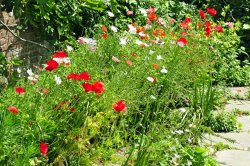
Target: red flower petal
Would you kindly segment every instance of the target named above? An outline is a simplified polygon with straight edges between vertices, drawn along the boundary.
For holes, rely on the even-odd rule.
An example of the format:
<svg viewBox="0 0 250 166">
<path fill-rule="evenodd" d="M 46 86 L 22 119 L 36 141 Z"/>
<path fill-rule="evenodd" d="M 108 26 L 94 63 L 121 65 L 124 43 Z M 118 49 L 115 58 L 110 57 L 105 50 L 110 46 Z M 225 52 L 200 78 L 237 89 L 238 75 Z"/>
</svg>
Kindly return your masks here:
<svg viewBox="0 0 250 166">
<path fill-rule="evenodd" d="M 189 23 L 191 22 L 191 19 L 187 17 L 186 19 L 185 17 L 184 23 L 188 24 Z"/>
<path fill-rule="evenodd" d="M 104 84 L 103 82 L 99 81 L 95 82 L 92 84 L 92 90 L 96 93 L 101 93 L 105 91 Z"/>
<path fill-rule="evenodd" d="M 15 91 L 19 94 L 25 93 L 26 92 L 24 88 L 20 87 L 16 87 Z"/>
<path fill-rule="evenodd" d="M 18 109 L 17 108 L 13 106 L 9 106 L 7 109 L 12 113 L 16 115 L 17 113 L 18 115 Z"/>
<path fill-rule="evenodd" d="M 68 79 L 80 80 L 78 79 L 80 79 L 77 74 L 73 73 L 70 74 L 65 77 Z"/>
<path fill-rule="evenodd" d="M 176 41 L 178 42 L 182 42 L 184 44 L 188 43 L 186 42 L 188 41 L 184 38 L 180 38 Z"/>
<path fill-rule="evenodd" d="M 60 51 L 56 52 L 53 56 L 53 58 L 64 58 L 68 56 L 69 55 L 65 52 L 63 51 Z"/>
<path fill-rule="evenodd" d="M 157 19 L 157 15 L 154 13 L 149 13 L 148 18 L 150 21 L 155 20 Z"/>
<path fill-rule="evenodd" d="M 114 104 L 113 103 L 113 107 L 117 112 L 126 111 L 127 109 L 127 108 L 124 101 L 122 100 L 119 101 Z"/>
<path fill-rule="evenodd" d="M 49 60 L 47 63 L 47 67 L 45 69 L 49 71 L 55 70 L 59 65 L 55 60 Z"/>
<path fill-rule="evenodd" d="M 217 25 L 212 28 L 219 33 L 223 32 L 223 28 L 219 25 Z"/>
<path fill-rule="evenodd" d="M 40 150 L 41 152 L 44 156 L 45 158 L 48 151 L 48 145 L 46 143 L 42 142 L 40 144 Z"/>
<path fill-rule="evenodd" d="M 205 19 L 206 17 L 206 16 L 203 10 L 199 10 L 199 14 L 201 18 L 201 19 Z"/>
<path fill-rule="evenodd" d="M 105 33 L 102 35 L 104 39 L 107 39 L 107 33 Z"/>
<path fill-rule="evenodd" d="M 79 74 L 80 79 L 87 81 L 92 79 L 91 78 L 89 74 L 87 73 L 89 72 L 81 72 L 83 73 Z"/>
<path fill-rule="evenodd" d="M 92 85 L 88 83 L 83 83 L 82 86 L 85 90 L 85 92 L 91 92 L 92 90 Z"/>
<path fill-rule="evenodd" d="M 207 14 L 208 13 L 213 16 L 215 16 L 217 13 L 216 9 L 212 8 L 207 8 L 206 12 L 207 10 Z"/>
</svg>

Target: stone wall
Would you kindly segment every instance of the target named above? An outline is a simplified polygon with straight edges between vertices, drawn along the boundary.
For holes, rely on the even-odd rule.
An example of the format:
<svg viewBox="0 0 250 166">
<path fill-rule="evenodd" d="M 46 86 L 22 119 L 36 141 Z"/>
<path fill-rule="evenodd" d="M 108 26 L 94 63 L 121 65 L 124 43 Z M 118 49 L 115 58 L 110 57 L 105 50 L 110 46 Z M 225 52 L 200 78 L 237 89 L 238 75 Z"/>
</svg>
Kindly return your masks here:
<svg viewBox="0 0 250 166">
<path fill-rule="evenodd" d="M 50 53 L 45 49 L 36 45 L 32 44 L 28 42 L 24 42 L 12 35 L 4 26 L 0 24 L 0 52 L 4 53 L 7 59 L 10 59 L 14 57 L 17 57 L 21 59 L 26 63 L 23 65 L 29 67 L 33 65 L 33 64 L 38 65 L 44 61 Z M 12 12 L 1 11 L 1 5 L 0 8 L 0 19 L 14 32 L 20 37 L 24 39 L 37 42 L 47 46 L 47 47 L 51 47 L 49 43 L 45 40 L 44 40 L 42 35 L 38 36 L 33 29 L 29 29 L 26 31 L 18 31 L 16 27 L 18 23 L 18 19 L 14 17 Z M 1 4 L 1 0 L 0 1 L 0 6 Z"/>
<path fill-rule="evenodd" d="M 2 26 L 4 25 L 1 25 L 0 28 L 0 50 L 1 52 L 5 52 L 9 50 L 7 49 L 10 49 L 11 45 L 15 43 L 15 39 L 13 35 Z M 1 11 L 0 16 L 1 21 L 2 21 L 7 25 L 14 31 L 17 32 L 12 28 L 14 28 L 18 21 L 18 20 L 14 18 L 13 14 L 11 12 L 9 13 L 5 11 Z"/>
</svg>

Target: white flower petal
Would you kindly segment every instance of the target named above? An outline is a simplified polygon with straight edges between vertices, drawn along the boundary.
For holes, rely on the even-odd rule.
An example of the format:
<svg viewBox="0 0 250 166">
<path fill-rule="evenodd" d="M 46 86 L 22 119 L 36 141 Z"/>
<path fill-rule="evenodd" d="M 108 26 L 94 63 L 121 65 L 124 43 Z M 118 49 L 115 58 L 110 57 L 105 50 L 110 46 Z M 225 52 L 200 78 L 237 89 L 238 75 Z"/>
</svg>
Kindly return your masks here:
<svg viewBox="0 0 250 166">
<path fill-rule="evenodd" d="M 114 17 L 115 16 L 112 12 L 108 11 L 107 12 L 108 16 L 110 17 Z"/>
</svg>

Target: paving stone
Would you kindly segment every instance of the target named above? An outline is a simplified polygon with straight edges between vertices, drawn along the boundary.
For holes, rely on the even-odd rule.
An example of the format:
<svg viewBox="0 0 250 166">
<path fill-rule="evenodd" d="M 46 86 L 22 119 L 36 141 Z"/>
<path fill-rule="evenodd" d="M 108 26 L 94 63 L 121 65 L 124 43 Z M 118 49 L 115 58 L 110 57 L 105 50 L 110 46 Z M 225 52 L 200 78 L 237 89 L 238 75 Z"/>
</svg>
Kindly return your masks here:
<svg viewBox="0 0 250 166">
<path fill-rule="evenodd" d="M 231 112 L 235 109 L 239 109 L 243 111 L 249 111 L 250 113 L 250 101 L 242 100 L 229 100 L 227 104 L 225 106 L 225 111 Z"/>
<path fill-rule="evenodd" d="M 217 161 L 218 161 L 221 166 L 250 166 L 250 153 L 249 151 L 235 150 L 223 150 L 225 151 L 221 151 L 217 152 L 215 157 Z"/>
<path fill-rule="evenodd" d="M 220 135 L 220 137 L 215 136 L 211 135 L 208 134 L 204 135 L 203 143 L 210 145 L 215 145 L 221 142 L 226 145 L 228 145 L 231 147 L 229 148 L 237 149 L 246 150 L 250 149 L 250 133 L 246 132 L 241 132 L 237 133 L 216 133 Z M 235 141 L 236 142 L 231 142 L 230 140 Z M 227 140 L 228 138 L 229 140 Z"/>
<path fill-rule="evenodd" d="M 237 117 L 238 123 L 239 121 L 242 125 L 242 129 L 240 130 L 247 132 L 249 132 L 250 130 L 250 116 L 239 116 L 241 117 Z"/>
<path fill-rule="evenodd" d="M 228 87 L 228 88 L 232 95 L 236 97 L 236 96 L 240 98 L 244 98 L 242 99 L 246 98 L 248 90 L 249 91 L 250 91 L 250 87 Z"/>
</svg>

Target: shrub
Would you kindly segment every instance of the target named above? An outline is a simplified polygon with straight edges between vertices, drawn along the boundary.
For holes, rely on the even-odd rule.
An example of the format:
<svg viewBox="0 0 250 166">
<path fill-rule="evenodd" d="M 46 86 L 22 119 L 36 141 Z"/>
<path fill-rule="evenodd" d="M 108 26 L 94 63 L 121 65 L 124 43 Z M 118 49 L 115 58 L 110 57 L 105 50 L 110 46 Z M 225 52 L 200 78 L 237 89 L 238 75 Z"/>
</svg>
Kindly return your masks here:
<svg viewBox="0 0 250 166">
<path fill-rule="evenodd" d="M 223 112 L 215 115 L 211 115 L 210 118 L 209 116 L 205 122 L 205 125 L 211 128 L 213 131 L 218 132 L 227 132 L 234 131 L 238 128 L 238 124 L 236 116 L 232 113 Z"/>
</svg>

